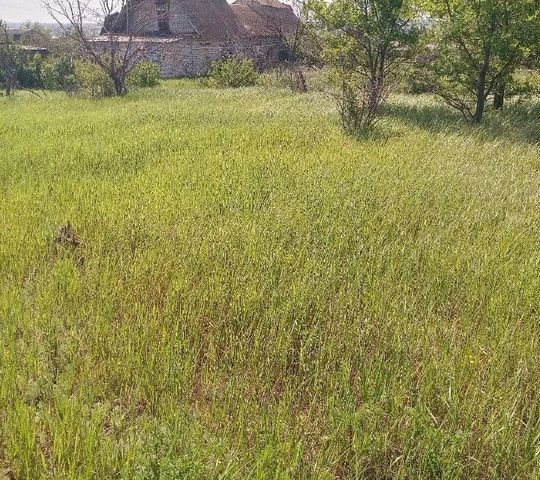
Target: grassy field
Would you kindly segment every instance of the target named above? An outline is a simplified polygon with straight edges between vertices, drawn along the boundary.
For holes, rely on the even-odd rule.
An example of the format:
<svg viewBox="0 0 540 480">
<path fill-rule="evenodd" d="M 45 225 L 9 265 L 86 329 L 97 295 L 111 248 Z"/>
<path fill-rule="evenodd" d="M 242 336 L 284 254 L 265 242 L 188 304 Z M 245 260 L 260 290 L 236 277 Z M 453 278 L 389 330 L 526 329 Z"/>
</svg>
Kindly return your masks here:
<svg viewBox="0 0 540 480">
<path fill-rule="evenodd" d="M 517 105 L 479 127 L 471 127 L 429 97 L 394 97 L 378 130 L 359 141 L 342 135 L 329 102 L 317 94 L 293 95 L 286 91 L 256 89 L 220 91 L 198 88 L 195 84 L 170 82 L 156 90 L 134 93 L 125 98 L 94 101 L 53 95 L 0 100 L 0 476 L 11 480 L 134 479 L 138 480 L 289 479 L 539 479 L 540 467 L 540 103 Z"/>
</svg>

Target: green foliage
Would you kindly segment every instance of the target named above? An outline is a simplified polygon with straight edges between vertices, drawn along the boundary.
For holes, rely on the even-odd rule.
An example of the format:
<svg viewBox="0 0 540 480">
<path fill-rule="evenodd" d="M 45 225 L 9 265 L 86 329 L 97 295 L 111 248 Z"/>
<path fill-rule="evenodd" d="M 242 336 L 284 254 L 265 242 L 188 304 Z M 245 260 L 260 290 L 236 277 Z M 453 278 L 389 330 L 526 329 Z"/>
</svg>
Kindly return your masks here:
<svg viewBox="0 0 540 480">
<path fill-rule="evenodd" d="M 13 45 L 0 44 L 0 87 L 8 89 L 13 89 L 19 85 L 19 75 L 26 67 L 28 63 L 28 57 L 19 46 Z M 0 21 L 0 27 L 3 25 Z"/>
<path fill-rule="evenodd" d="M 130 73 L 128 79 L 128 83 L 129 87 L 142 88 L 158 87 L 161 76 L 161 73 L 158 65 L 150 61 L 143 61 L 138 63 Z"/>
<path fill-rule="evenodd" d="M 42 66 L 44 61 L 42 57 L 38 55 L 32 56 L 23 51 L 17 66 L 17 80 L 20 87 L 33 89 L 42 87 L 41 86 Z"/>
<path fill-rule="evenodd" d="M 43 63 L 41 71 L 41 83 L 44 88 L 50 90 L 61 90 L 70 91 L 74 90 L 76 81 L 75 76 L 75 65 L 70 59 L 51 57 Z"/>
<path fill-rule="evenodd" d="M 73 90 L 74 86 L 74 66 L 71 61 L 53 56 L 46 58 L 39 55 L 32 56 L 28 54 L 18 46 L 11 46 L 9 54 L 5 49 L 0 48 L 0 57 L 4 55 L 4 60 L 0 59 L 0 81 L 0 85 L 4 86 L 6 77 L 5 72 L 8 66 L 13 71 L 14 79 L 17 88 L 30 89 L 63 90 Z M 9 56 L 9 60 L 5 57 Z"/>
<path fill-rule="evenodd" d="M 77 90 L 80 95 L 91 98 L 98 98 L 114 96 L 115 92 L 114 85 L 109 76 L 97 65 L 91 62 L 85 61 L 75 61 L 75 78 L 77 86 Z"/>
<path fill-rule="evenodd" d="M 383 91 L 379 92 L 366 83 L 365 78 L 353 72 L 335 70 L 330 77 L 330 83 L 335 87 L 336 91 L 333 95 L 336 101 L 341 124 L 345 132 L 353 136 L 361 136 L 374 125 L 380 114 L 379 110 L 385 99 L 376 95 L 384 95 Z"/>
<path fill-rule="evenodd" d="M 211 480 L 536 479 L 539 473 L 538 440 L 540 433 L 540 208 L 538 101 L 510 107 L 472 131 L 458 115 L 431 97 L 389 97 L 382 137 L 375 134 L 361 141 L 344 136 L 332 117 L 332 101 L 317 91 L 294 96 L 281 89 L 214 90 L 183 79 L 100 102 L 54 93 L 38 98 L 24 93 L 11 101 L 0 100 L 0 219 L 0 413 L 0 472 L 13 479 L 106 480 L 110 479 Z"/>
<path fill-rule="evenodd" d="M 304 93 L 308 91 L 309 87 L 308 83 L 310 79 L 311 72 L 307 69 L 303 68 L 300 63 L 292 64 L 291 64 L 267 71 L 259 76 L 257 84 L 267 87 L 287 88 L 293 92 L 300 93 Z"/>
<path fill-rule="evenodd" d="M 215 62 L 212 64 L 207 77 L 206 83 L 211 86 L 226 88 L 233 88 L 246 87 L 256 85 L 259 77 L 259 73 L 256 65 L 254 61 L 243 57 L 233 56 Z"/>
<path fill-rule="evenodd" d="M 411 20 L 412 10 L 409 0 L 309 0 L 307 7 L 320 31 L 320 36 L 323 46 L 322 57 L 334 70 L 334 75 L 338 89 L 336 96 L 341 116 L 341 121 L 347 131 L 358 133 L 370 128 L 380 115 L 390 86 L 394 80 L 395 67 L 410 55 L 410 47 L 418 39 L 418 32 Z"/>
<path fill-rule="evenodd" d="M 514 96 L 530 98 L 531 96 L 540 95 L 540 71 L 536 70 L 524 69 L 523 68 L 516 71 L 510 81 L 508 87 L 508 93 L 510 96 Z"/>
<path fill-rule="evenodd" d="M 507 84 L 518 65 L 528 54 L 533 45 L 540 40 L 539 30 L 540 14 L 538 0 L 434 0 L 425 2 L 426 7 L 436 21 L 432 34 L 432 42 L 436 45 L 437 51 L 436 61 L 432 65 L 432 83 L 436 90 L 448 104 L 457 109 L 467 118 L 478 122 L 482 119 L 486 101 L 489 97 Z"/>
</svg>

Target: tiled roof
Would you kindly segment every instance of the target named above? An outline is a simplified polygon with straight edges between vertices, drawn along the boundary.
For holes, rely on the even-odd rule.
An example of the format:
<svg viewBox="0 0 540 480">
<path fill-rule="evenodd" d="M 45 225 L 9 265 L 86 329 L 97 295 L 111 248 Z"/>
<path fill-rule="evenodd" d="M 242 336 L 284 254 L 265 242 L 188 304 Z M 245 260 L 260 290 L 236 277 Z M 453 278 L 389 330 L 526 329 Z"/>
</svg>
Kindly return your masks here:
<svg viewBox="0 0 540 480">
<path fill-rule="evenodd" d="M 237 0 L 231 7 L 243 26 L 251 36 L 265 37 L 280 36 L 290 34 L 294 32 L 299 24 L 299 20 L 290 6 L 282 3 L 277 0 Z"/>
<path fill-rule="evenodd" d="M 178 12 L 189 21 L 197 35 L 204 39 L 213 40 L 227 40 L 247 36 L 247 33 L 237 18 L 227 0 L 170 0 L 170 11 Z M 109 32 L 120 34 L 141 33 L 130 29 L 131 18 L 139 17 L 138 12 L 143 18 L 153 11 L 156 0 L 130 0 L 121 12 L 111 15 L 106 19 L 102 34 Z"/>
</svg>

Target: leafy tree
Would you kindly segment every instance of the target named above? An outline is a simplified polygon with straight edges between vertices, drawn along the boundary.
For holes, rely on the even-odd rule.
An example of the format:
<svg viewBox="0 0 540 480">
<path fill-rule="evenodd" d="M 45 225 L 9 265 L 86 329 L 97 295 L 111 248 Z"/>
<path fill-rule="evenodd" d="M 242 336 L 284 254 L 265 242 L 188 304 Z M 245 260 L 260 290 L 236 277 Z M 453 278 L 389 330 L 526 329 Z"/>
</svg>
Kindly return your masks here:
<svg viewBox="0 0 540 480">
<path fill-rule="evenodd" d="M 42 63 L 40 74 L 40 87 L 49 90 L 63 90 L 69 93 L 71 93 L 77 89 L 77 81 L 75 67 L 75 62 L 72 62 L 71 60 L 61 56 L 52 56 Z"/>
<path fill-rule="evenodd" d="M 4 86 L 6 96 L 10 96 L 17 85 L 17 72 L 22 62 L 22 54 L 21 49 L 17 46 L 12 44 L 9 37 L 6 23 L 0 20 L 0 82 Z"/>
<path fill-rule="evenodd" d="M 320 27 L 324 58 L 333 68 L 333 77 L 338 88 L 337 100 L 343 126 L 350 133 L 358 133 L 372 126 L 379 117 L 381 109 L 386 99 L 389 85 L 398 66 L 408 57 L 409 47 L 417 39 L 417 30 L 412 22 L 413 12 L 409 0 L 310 0 L 307 6 L 316 25 Z"/>
<path fill-rule="evenodd" d="M 479 123 L 483 117 L 488 99 L 492 94 L 495 99 L 495 108 L 502 108 L 506 86 L 516 69 L 537 39 L 540 0 L 429 0 L 423 3 L 434 22 L 432 41 L 437 49 L 436 60 L 433 65 L 435 75 L 434 80 L 435 90 L 449 105 L 458 110 L 469 120 Z"/>
</svg>

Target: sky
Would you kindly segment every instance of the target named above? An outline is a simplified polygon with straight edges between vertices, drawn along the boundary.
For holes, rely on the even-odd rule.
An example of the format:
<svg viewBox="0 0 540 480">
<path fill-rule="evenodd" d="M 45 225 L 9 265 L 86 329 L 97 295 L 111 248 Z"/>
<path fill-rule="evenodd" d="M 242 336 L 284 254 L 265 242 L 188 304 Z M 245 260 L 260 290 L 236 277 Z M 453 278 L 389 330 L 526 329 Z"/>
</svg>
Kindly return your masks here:
<svg viewBox="0 0 540 480">
<path fill-rule="evenodd" d="M 0 19 L 13 22 L 21 22 L 29 20 L 44 22 L 50 22 L 51 20 L 49 16 L 41 4 L 41 0 L 0 0 Z"/>
<path fill-rule="evenodd" d="M 22 22 L 29 20 L 43 22 L 50 22 L 52 21 L 47 12 L 42 6 L 42 0 L 0 0 L 0 18 L 9 22 Z"/>
</svg>

